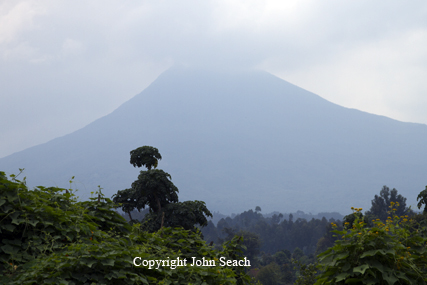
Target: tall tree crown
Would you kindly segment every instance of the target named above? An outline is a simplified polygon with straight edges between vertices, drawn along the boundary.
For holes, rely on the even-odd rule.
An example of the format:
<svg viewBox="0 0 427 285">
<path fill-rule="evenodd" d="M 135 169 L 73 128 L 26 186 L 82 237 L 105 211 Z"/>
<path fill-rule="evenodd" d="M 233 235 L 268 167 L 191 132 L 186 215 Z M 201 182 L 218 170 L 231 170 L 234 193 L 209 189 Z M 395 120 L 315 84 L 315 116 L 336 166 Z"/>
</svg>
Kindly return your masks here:
<svg viewBox="0 0 427 285">
<path fill-rule="evenodd" d="M 206 216 L 212 217 L 211 213 L 207 208 L 204 202 L 200 201 L 193 201 L 179 202 L 178 197 L 178 188 L 171 182 L 171 175 L 159 169 L 150 169 L 156 168 L 161 156 L 157 148 L 149 146 L 143 146 L 131 151 L 130 163 L 135 167 L 145 166 L 148 170 L 140 172 L 138 179 L 134 181 L 129 189 L 119 190 L 113 197 L 114 203 L 121 203 L 120 207 L 129 215 L 130 220 L 133 220 L 130 212 L 136 209 L 139 211 L 147 206 L 150 208 L 149 213 L 143 218 L 141 228 L 150 231 L 156 231 L 164 226 L 171 227 L 181 226 L 186 229 L 190 229 L 195 230 L 194 225 L 206 226 L 208 223 Z"/>
<path fill-rule="evenodd" d="M 157 148 L 150 146 L 143 146 L 138 148 L 131 151 L 130 154 L 131 158 L 130 159 L 130 163 L 135 167 L 140 167 L 144 166 L 149 170 L 151 170 L 151 168 L 156 168 L 158 164 L 158 160 L 161 160 L 161 156 Z"/>
<path fill-rule="evenodd" d="M 390 202 L 398 202 L 399 206 L 396 213 L 399 216 L 404 215 L 410 211 L 410 209 L 406 207 L 406 201 L 407 199 L 400 194 L 398 192 L 394 187 L 391 191 L 388 186 L 383 186 L 382 190 L 380 191 L 380 195 L 375 195 L 374 199 L 371 201 L 372 205 L 370 210 L 365 214 L 371 215 L 385 221 L 389 215 L 390 207 Z"/>
</svg>

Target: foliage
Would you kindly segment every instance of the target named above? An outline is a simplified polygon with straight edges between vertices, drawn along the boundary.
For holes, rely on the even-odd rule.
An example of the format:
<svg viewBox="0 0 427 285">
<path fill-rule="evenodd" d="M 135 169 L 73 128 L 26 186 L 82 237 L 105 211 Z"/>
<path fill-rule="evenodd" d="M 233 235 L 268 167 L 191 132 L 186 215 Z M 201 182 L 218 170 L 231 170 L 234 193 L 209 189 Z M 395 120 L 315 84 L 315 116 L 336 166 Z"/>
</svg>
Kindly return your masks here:
<svg viewBox="0 0 427 285">
<path fill-rule="evenodd" d="M 311 285 L 315 283 L 317 274 L 319 273 L 316 267 L 317 267 L 317 263 L 303 264 L 301 261 L 297 260 L 292 260 L 292 262 L 295 266 L 294 268 L 297 272 L 297 277 L 294 284 L 297 285 Z"/>
<path fill-rule="evenodd" d="M 127 188 L 129 189 L 122 190 L 118 190 L 118 191 L 112 198 L 115 204 L 120 205 L 120 206 L 123 211 L 129 215 L 129 218 L 131 222 L 133 219 L 131 213 L 134 209 L 138 207 L 136 191 L 131 188 Z"/>
<path fill-rule="evenodd" d="M 5 264 L 11 264 L 19 265 L 32 260 L 40 254 L 48 254 L 79 239 L 81 235 L 90 235 L 97 227 L 101 230 L 112 230 L 116 232 L 125 233 L 129 232 L 130 227 L 120 215 L 110 210 L 115 205 L 108 199 L 98 199 L 94 198 L 89 202 L 76 202 L 72 191 L 53 187 L 48 188 L 40 186 L 31 191 L 26 186 L 25 181 L 19 181 L 12 174 L 12 182 L 8 180 L 5 174 L 1 172 L 0 181 L 0 232 L 2 236 L 0 256 L 0 270 L 5 270 Z"/>
<path fill-rule="evenodd" d="M 373 220 L 373 227 L 369 228 L 365 222 L 357 215 L 359 208 L 354 213 L 356 217 L 352 227 L 348 229 L 334 231 L 340 238 L 333 246 L 318 256 L 319 262 L 319 267 L 322 271 L 315 284 L 345 284 L 349 283 L 366 284 L 401 284 L 425 284 L 426 278 L 426 238 L 422 237 L 417 231 L 411 231 L 408 216 L 398 216 L 400 203 L 391 202 L 389 215 L 384 223 L 379 219 Z M 338 226 L 333 223 L 334 228 Z"/>
<path fill-rule="evenodd" d="M 142 229 L 153 232 L 158 230 L 164 226 L 174 227 L 181 226 L 185 229 L 190 229 L 194 230 L 194 225 L 205 226 L 208 224 L 206 216 L 212 217 L 211 213 L 207 208 L 204 202 L 198 201 L 193 201 L 179 202 L 178 197 L 178 188 L 172 183 L 170 174 L 158 169 L 151 169 L 151 167 L 157 167 L 157 160 L 162 158 L 156 147 L 144 146 L 131 151 L 131 163 L 137 167 L 146 166 L 149 170 L 140 172 L 137 180 L 133 182 L 131 188 L 123 190 L 119 190 L 113 197 L 114 203 L 120 203 L 122 210 L 128 213 L 130 220 L 132 220 L 131 211 L 135 209 L 139 211 L 147 206 L 149 207 L 149 214 L 145 216 L 142 222 Z"/>
<path fill-rule="evenodd" d="M 164 228 L 160 231 L 153 233 L 141 231 L 139 225 L 129 226 L 121 216 L 111 209 L 115 206 L 112 201 L 103 197 L 101 192 L 95 197 L 85 202 L 77 202 L 72 192 L 66 189 L 38 187 L 31 192 L 24 183 L 13 177 L 12 181 L 8 180 L 4 172 L 0 172 L 0 228 L 2 236 L 0 249 L 0 283 L 17 284 L 123 284 L 124 280 L 128 284 L 225 284 L 249 284 L 250 278 L 239 268 L 216 265 L 211 267 L 203 266 L 184 266 L 173 269 L 166 266 L 156 269 L 133 265 L 133 258 L 138 256 L 146 260 L 158 260 L 182 258 L 188 258 L 190 264 L 192 256 L 198 259 L 217 260 L 222 257 L 237 259 L 241 259 L 242 244 L 237 239 L 230 241 L 219 251 L 208 245 L 201 238 L 199 233 L 182 229 Z"/>
<path fill-rule="evenodd" d="M 252 264 L 253 263 L 255 258 L 260 252 L 261 241 L 259 236 L 256 234 L 251 232 L 239 230 L 241 231 L 237 232 L 230 228 L 225 228 L 224 231 L 227 232 L 228 236 L 227 235 L 226 240 L 230 240 L 234 237 L 237 236 L 242 237 L 242 244 L 244 245 L 244 249 L 243 252 L 246 257 L 251 260 Z"/>
<path fill-rule="evenodd" d="M 270 264 L 260 269 L 258 273 L 257 272 L 256 280 L 257 280 L 262 284 L 268 285 L 271 284 L 278 284 L 278 283 L 280 279 L 280 267 L 275 263 L 270 263 Z"/>
<path fill-rule="evenodd" d="M 319 240 L 326 235 L 330 235 L 328 228 L 330 224 L 326 218 L 306 220 L 299 218 L 295 221 L 291 221 L 287 219 L 277 220 L 284 216 L 280 214 L 265 218 L 261 213 L 252 210 L 248 210 L 231 218 L 229 217 L 219 220 L 216 227 L 213 224 L 206 228 L 201 229 L 207 241 L 213 241 L 215 242 L 227 239 L 227 232 L 222 231 L 227 228 L 233 231 L 233 235 L 240 231 L 250 232 L 258 235 L 261 243 L 259 250 L 268 253 L 273 254 L 278 251 L 286 249 L 292 252 L 297 247 L 303 250 L 305 255 L 315 254 Z M 335 239 L 327 236 L 324 242 L 325 248 L 323 247 L 319 250 L 323 250 L 332 245 Z"/>
<path fill-rule="evenodd" d="M 153 170 L 141 171 L 136 181 L 132 183 L 132 188 L 118 191 L 113 197 L 113 201 L 117 203 L 121 203 L 122 210 L 128 213 L 134 209 L 141 210 L 147 206 L 150 208 L 150 212 L 155 212 L 160 213 L 163 207 L 164 207 L 170 203 L 174 203 L 178 202 L 177 188 L 171 181 L 171 176 L 162 170 L 154 169 Z"/>
<path fill-rule="evenodd" d="M 131 158 L 130 159 L 130 163 L 135 167 L 140 167 L 145 166 L 150 171 L 152 167 L 156 168 L 158 164 L 158 160 L 161 160 L 161 156 L 157 148 L 156 148 L 149 146 L 143 146 L 131 151 L 130 154 Z"/>
<path fill-rule="evenodd" d="M 178 227 L 180 226 L 187 230 L 194 230 L 194 225 L 207 226 L 208 222 L 205 216 L 212 216 L 211 212 L 207 208 L 204 202 L 195 200 L 197 201 L 189 201 L 173 203 L 167 204 L 161 214 L 155 212 L 149 213 L 145 216 L 141 224 L 143 229 L 152 232 L 160 229 L 161 225 L 168 227 Z"/>
<path fill-rule="evenodd" d="M 388 207 L 391 202 L 397 203 L 397 201 L 400 205 L 396 214 L 400 216 L 408 214 L 410 211 L 410 209 L 406 207 L 406 201 L 407 199 L 400 194 L 398 192 L 394 187 L 391 191 L 387 186 L 383 186 L 382 190 L 380 191 L 380 195 L 375 195 L 374 199 L 371 201 L 372 205 L 370 210 L 364 214 L 369 217 L 374 218 L 378 218 L 383 222 L 387 219 L 388 213 Z"/>
<path fill-rule="evenodd" d="M 303 251 L 299 248 L 297 248 L 299 247 L 295 248 L 292 254 L 292 258 L 294 259 L 298 259 L 297 260 L 303 257 L 304 255 Z"/>
<path fill-rule="evenodd" d="M 316 247 L 316 256 L 330 247 L 332 247 L 337 239 L 337 236 L 331 231 L 335 229 L 341 230 L 344 227 L 342 227 L 339 222 L 336 228 L 331 226 L 336 224 L 334 223 L 335 224 L 328 223 L 326 227 L 326 231 L 322 238 L 319 239 L 317 244 Z"/>
<path fill-rule="evenodd" d="M 370 221 L 369 221 L 367 216 L 364 216 L 362 212 L 360 212 L 364 209 L 360 208 L 357 208 L 351 207 L 351 211 L 352 209 L 354 212 L 350 214 L 345 216 L 343 220 L 343 225 L 345 229 L 347 229 L 352 228 L 354 223 L 356 220 L 361 221 L 369 225 L 371 225 Z"/>
<path fill-rule="evenodd" d="M 424 208 L 423 213 L 427 213 L 427 185 L 426 188 L 422 191 L 421 191 L 417 197 L 417 201 L 419 200 L 418 204 L 417 205 L 418 209 L 420 209 L 424 203 Z"/>
<path fill-rule="evenodd" d="M 178 194 L 177 196 L 178 189 L 171 181 L 171 176 L 162 170 L 155 169 L 153 170 L 141 171 L 136 181 L 132 183 L 132 187 L 134 195 L 134 199 L 136 200 L 136 208 L 139 210 L 147 206 L 150 208 L 150 212 L 155 212 L 160 213 L 163 207 L 169 204 L 178 202 Z"/>
<path fill-rule="evenodd" d="M 25 284 L 25 282 L 43 282 L 47 284 L 59 284 L 64 281 L 76 284 L 95 282 L 105 284 L 117 284 L 126 280 L 126 284 L 201 284 L 205 282 L 209 284 L 237 284 L 238 277 L 233 268 L 219 266 L 218 260 L 223 256 L 230 256 L 230 244 L 221 251 L 215 251 L 202 240 L 198 234 L 180 229 L 165 228 L 161 231 L 156 233 L 141 232 L 138 227 L 134 227 L 131 235 L 126 238 L 119 239 L 109 236 L 103 236 L 91 243 L 73 244 L 63 251 L 55 253 L 44 259 L 38 260 L 27 267 L 27 273 L 23 273 L 20 277 L 15 280 L 16 284 Z M 187 266 L 151 268 L 133 265 L 133 256 L 141 257 L 141 260 L 177 260 L 175 259 L 187 260 Z M 197 259 L 216 260 L 216 266 L 209 267 L 199 266 L 190 266 L 193 256 Z M 242 276 L 243 280 L 248 279 L 248 276 Z"/>
</svg>

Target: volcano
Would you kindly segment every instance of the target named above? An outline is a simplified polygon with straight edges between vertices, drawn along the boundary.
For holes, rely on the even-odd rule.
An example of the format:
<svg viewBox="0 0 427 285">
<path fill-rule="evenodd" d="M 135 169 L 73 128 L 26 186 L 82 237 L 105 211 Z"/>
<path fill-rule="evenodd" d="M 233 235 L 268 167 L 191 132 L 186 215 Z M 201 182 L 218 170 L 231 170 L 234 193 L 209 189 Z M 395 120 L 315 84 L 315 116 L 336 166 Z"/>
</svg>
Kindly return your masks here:
<svg viewBox="0 0 427 285">
<path fill-rule="evenodd" d="M 238 72 L 223 72 L 177 68 L 172 68 L 159 76 L 150 86 L 108 115 L 98 119 L 80 130 L 0 159 L 0 170 L 16 174 L 19 168 L 24 168 L 29 187 L 38 185 L 70 188 L 69 179 L 75 176 L 72 187 L 78 189 L 77 195 L 86 200 L 100 184 L 105 195 L 110 197 L 119 190 L 129 188 L 140 170 L 129 164 L 130 150 L 146 145 L 157 147 L 163 158 L 157 167 L 171 174 L 173 183 L 178 187 L 180 200 L 204 200 L 210 210 L 225 213 L 236 213 L 260 206 L 264 212 L 274 211 L 289 212 L 300 210 L 313 213 L 337 211 L 344 214 L 350 212 L 350 206 L 369 208 L 371 199 L 380 191 L 383 185 L 398 189 L 399 193 L 408 198 L 407 204 L 415 206 L 417 194 L 427 185 L 427 125 L 403 122 L 336 105 L 312 93 L 265 72 L 258 71 Z"/>
</svg>

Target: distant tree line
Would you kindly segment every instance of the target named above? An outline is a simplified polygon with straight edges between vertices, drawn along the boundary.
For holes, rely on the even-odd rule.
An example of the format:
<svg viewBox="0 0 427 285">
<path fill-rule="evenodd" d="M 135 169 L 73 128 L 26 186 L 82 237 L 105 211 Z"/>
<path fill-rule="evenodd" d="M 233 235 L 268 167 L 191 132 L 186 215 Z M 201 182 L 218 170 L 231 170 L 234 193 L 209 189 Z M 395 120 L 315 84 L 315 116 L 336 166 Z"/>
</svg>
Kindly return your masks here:
<svg viewBox="0 0 427 285">
<path fill-rule="evenodd" d="M 288 250 L 292 252 L 298 247 L 303 250 L 304 254 L 314 254 L 316 251 L 318 240 L 324 236 L 328 229 L 328 225 L 332 222 L 341 222 L 331 218 L 328 221 L 327 218 L 306 220 L 301 218 L 294 220 L 292 214 L 285 218 L 280 214 L 275 214 L 270 217 L 265 217 L 258 211 L 254 211 L 251 209 L 235 216 L 234 218 L 229 217 L 223 218 L 218 222 L 216 226 L 209 220 L 207 227 L 202 228 L 202 232 L 206 241 L 212 241 L 215 243 L 225 240 L 230 233 L 247 232 L 256 234 L 260 240 L 260 251 L 272 254 L 281 250 Z"/>
</svg>

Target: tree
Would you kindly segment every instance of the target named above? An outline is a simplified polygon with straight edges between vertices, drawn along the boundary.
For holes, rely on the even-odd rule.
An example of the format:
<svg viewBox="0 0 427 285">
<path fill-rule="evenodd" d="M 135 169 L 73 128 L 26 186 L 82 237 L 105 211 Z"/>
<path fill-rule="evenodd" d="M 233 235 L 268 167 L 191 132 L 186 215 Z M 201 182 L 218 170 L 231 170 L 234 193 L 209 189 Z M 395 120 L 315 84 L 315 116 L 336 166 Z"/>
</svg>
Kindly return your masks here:
<svg viewBox="0 0 427 285">
<path fill-rule="evenodd" d="M 292 254 L 292 258 L 298 260 L 302 257 L 304 256 L 304 254 L 302 250 L 298 247 L 296 247 L 293 252 Z"/>
<path fill-rule="evenodd" d="M 245 256 L 249 259 L 252 260 L 259 254 L 261 245 L 261 241 L 259 236 L 255 233 L 254 233 L 247 231 L 240 231 L 235 235 L 243 237 L 243 241 L 242 244 L 247 248 L 244 251 Z"/>
<path fill-rule="evenodd" d="M 160 231 L 153 233 L 142 231 L 137 227 L 131 227 L 122 216 L 113 210 L 116 206 L 110 199 L 104 198 L 100 190 L 95 197 L 87 201 L 79 202 L 70 189 L 39 186 L 31 190 L 27 188 L 25 181 L 20 181 L 12 174 L 8 180 L 5 173 L 0 171 L 0 284 L 108 284 L 203 284 L 250 284 L 250 279 L 240 267 L 221 266 L 218 260 L 223 257 L 236 260 L 243 260 L 241 240 L 234 239 L 223 245 L 222 250 L 216 250 L 207 244 L 197 232 L 177 228 L 164 228 Z M 192 258 L 217 261 L 212 267 L 202 266 L 174 266 L 171 261 L 184 260 L 191 262 Z M 168 265 L 162 264 L 160 270 L 154 269 L 159 265 L 144 265 L 143 262 L 159 260 L 168 261 Z M 205 204 L 196 200 L 195 204 Z"/>
<path fill-rule="evenodd" d="M 275 262 L 271 263 L 259 270 L 256 277 L 257 280 L 266 285 L 271 285 L 278 284 L 279 279 L 280 275 L 280 268 Z"/>
<path fill-rule="evenodd" d="M 134 191 L 136 202 L 136 208 L 139 210 L 146 207 L 144 206 L 149 206 L 151 212 L 160 213 L 163 207 L 170 203 L 174 203 L 178 202 L 178 194 L 177 196 L 178 189 L 171 181 L 171 176 L 167 173 L 162 170 L 154 169 L 153 170 L 141 171 L 136 181 L 132 183 L 132 188 Z"/>
<path fill-rule="evenodd" d="M 140 172 L 137 180 L 132 183 L 131 188 L 123 190 L 119 190 L 113 197 L 113 201 L 117 203 L 121 203 L 121 209 L 127 213 L 132 221 L 131 211 L 135 209 L 140 210 L 149 207 L 149 213 L 144 218 L 141 224 L 143 229 L 152 232 L 156 231 L 164 226 L 171 227 L 181 226 L 185 229 L 190 229 L 194 230 L 194 225 L 206 226 L 208 222 L 206 216 L 212 217 L 211 213 L 207 208 L 204 202 L 198 201 L 188 201 L 180 203 L 178 199 L 178 188 L 171 182 L 171 175 L 159 169 L 155 169 L 161 156 L 157 148 L 149 146 L 142 146 L 130 152 L 131 157 L 130 162 L 133 166 L 138 167 L 145 166 L 148 170 Z"/>
<path fill-rule="evenodd" d="M 183 202 L 170 203 L 166 206 L 161 214 L 154 212 L 147 214 L 144 218 L 142 224 L 142 228 L 148 231 L 153 232 L 157 230 L 163 226 L 168 227 L 182 227 L 186 230 L 193 230 L 195 225 L 198 225 L 203 227 L 208 225 L 208 222 L 205 216 L 212 216 L 211 212 L 207 208 L 203 201 L 187 201 Z"/>
<path fill-rule="evenodd" d="M 427 213 L 427 185 L 425 189 L 426 190 L 421 191 L 417 197 L 417 201 L 419 200 L 418 204 L 417 205 L 418 209 L 420 209 L 424 203 L 424 208 L 423 213 Z"/>
<path fill-rule="evenodd" d="M 130 154 L 131 155 L 130 162 L 134 167 L 140 167 L 145 166 L 150 171 L 152 167 L 156 168 L 158 164 L 158 160 L 161 160 L 161 156 L 157 148 L 156 148 L 149 146 L 143 146 L 131 151 Z"/>
<path fill-rule="evenodd" d="M 393 202 L 398 205 L 396 214 L 400 216 L 407 214 L 410 209 L 406 207 L 406 198 L 399 194 L 397 190 L 394 187 L 391 191 L 387 186 L 383 186 L 382 190 L 380 192 L 380 196 L 376 195 L 372 201 L 372 205 L 370 210 L 364 214 L 369 217 L 370 215 L 383 221 L 385 221 L 389 215 L 390 208 L 389 207 L 392 201 Z"/>
<path fill-rule="evenodd" d="M 131 157 L 130 162 L 134 167 L 140 167 L 144 166 L 149 170 L 145 171 L 141 171 L 137 180 L 133 182 L 131 188 L 123 190 L 119 190 L 113 197 L 113 201 L 117 203 L 121 203 L 121 207 L 124 212 L 128 213 L 131 220 L 132 220 L 130 212 L 135 209 L 139 211 L 147 206 L 150 208 L 150 212 L 155 212 L 160 213 L 163 207 L 170 203 L 178 202 L 178 189 L 171 181 L 171 175 L 161 170 L 155 169 L 151 169 L 152 167 L 156 168 L 159 160 L 161 156 L 157 148 L 149 146 L 143 146 L 131 151 L 130 154 Z"/>
<path fill-rule="evenodd" d="M 131 213 L 136 207 L 137 209 L 137 204 L 135 198 L 133 197 L 136 197 L 134 189 L 130 188 L 131 189 L 119 190 L 113 197 L 113 201 L 118 204 L 121 205 L 121 209 L 126 213 L 130 216 L 129 217 L 130 221 L 133 221 Z"/>
</svg>

